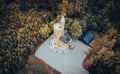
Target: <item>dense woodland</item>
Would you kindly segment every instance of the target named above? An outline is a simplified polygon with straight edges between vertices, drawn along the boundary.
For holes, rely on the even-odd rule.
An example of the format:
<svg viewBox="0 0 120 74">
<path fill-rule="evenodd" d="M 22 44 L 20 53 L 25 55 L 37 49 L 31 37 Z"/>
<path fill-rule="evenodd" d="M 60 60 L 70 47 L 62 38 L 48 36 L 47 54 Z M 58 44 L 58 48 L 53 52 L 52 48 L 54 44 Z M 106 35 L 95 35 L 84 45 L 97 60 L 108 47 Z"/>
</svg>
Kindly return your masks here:
<svg viewBox="0 0 120 74">
<path fill-rule="evenodd" d="M 93 44 L 93 48 L 87 54 L 87 56 L 83 63 L 83 65 L 90 73 L 91 74 L 119 74 L 120 72 L 120 25 L 120 21 L 119 23 L 120 17 L 120 0 L 0 0 L 0 74 L 13 74 L 24 67 L 28 57 L 28 55 L 33 54 L 34 54 L 35 51 L 37 46 L 45 41 L 53 32 L 53 27 L 52 27 L 54 23 L 58 22 L 62 15 L 65 15 L 66 24 L 65 27 L 68 31 L 71 37 L 78 39 L 82 34 L 84 32 L 87 30 L 90 30 L 94 32 L 100 36 L 96 36 Z"/>
</svg>

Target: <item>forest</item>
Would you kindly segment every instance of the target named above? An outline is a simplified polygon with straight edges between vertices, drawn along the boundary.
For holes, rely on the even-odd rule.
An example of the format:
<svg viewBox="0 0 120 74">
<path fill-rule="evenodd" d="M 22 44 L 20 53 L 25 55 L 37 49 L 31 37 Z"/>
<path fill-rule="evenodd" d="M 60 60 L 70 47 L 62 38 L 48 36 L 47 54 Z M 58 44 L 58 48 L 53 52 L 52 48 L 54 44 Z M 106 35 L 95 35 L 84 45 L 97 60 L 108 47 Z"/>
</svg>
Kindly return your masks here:
<svg viewBox="0 0 120 74">
<path fill-rule="evenodd" d="M 14 74 L 25 66 L 27 59 L 30 54 L 34 54 L 37 46 L 45 41 L 53 32 L 53 24 L 57 22 L 58 22 L 62 15 L 66 16 L 65 17 L 66 23 L 65 28 L 69 33 L 72 38 L 77 39 L 87 30 L 92 30 L 94 33 L 100 36 L 96 36 L 93 44 L 93 48 L 91 49 L 90 49 L 89 53 L 85 53 L 88 54 L 83 63 L 84 68 L 89 71 L 90 74 L 119 74 L 120 72 L 120 21 L 119 23 L 120 17 L 120 0 L 0 0 L 0 74 Z"/>
</svg>

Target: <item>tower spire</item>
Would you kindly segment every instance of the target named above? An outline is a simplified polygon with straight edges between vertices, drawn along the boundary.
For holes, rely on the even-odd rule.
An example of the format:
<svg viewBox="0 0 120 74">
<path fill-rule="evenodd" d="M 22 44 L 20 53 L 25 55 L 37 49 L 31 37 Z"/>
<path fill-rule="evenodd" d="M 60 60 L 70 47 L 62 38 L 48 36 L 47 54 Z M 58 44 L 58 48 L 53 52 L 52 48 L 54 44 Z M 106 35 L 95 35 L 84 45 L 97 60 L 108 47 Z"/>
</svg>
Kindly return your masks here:
<svg viewBox="0 0 120 74">
<path fill-rule="evenodd" d="M 60 22 L 61 24 L 65 24 L 65 21 L 64 16 L 62 16 Z"/>
</svg>

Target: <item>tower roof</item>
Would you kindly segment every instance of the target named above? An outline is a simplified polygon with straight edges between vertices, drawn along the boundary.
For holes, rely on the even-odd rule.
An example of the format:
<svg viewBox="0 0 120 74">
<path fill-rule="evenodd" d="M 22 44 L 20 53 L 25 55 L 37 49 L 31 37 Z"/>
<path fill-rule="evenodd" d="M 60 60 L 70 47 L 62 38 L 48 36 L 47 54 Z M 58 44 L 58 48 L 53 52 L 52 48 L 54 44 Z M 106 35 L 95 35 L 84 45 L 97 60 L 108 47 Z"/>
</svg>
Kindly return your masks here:
<svg viewBox="0 0 120 74">
<path fill-rule="evenodd" d="M 65 32 L 64 35 L 61 36 L 60 39 L 62 42 L 67 43 L 71 40 L 71 38 L 67 32 Z"/>
<path fill-rule="evenodd" d="M 63 15 L 60 21 L 60 23 L 65 24 L 65 20 Z"/>
<path fill-rule="evenodd" d="M 61 24 L 60 23 L 56 23 L 56 25 L 55 23 L 53 27 L 54 29 L 55 30 L 61 30 L 62 28 Z"/>
</svg>

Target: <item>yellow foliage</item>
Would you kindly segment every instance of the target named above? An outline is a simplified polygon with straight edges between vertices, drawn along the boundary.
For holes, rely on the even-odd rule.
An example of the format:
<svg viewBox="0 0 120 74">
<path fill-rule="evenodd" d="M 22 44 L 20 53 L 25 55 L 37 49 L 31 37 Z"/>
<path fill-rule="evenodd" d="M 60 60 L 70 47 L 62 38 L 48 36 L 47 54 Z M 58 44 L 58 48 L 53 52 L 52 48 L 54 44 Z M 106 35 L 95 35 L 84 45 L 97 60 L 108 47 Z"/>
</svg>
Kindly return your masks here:
<svg viewBox="0 0 120 74">
<path fill-rule="evenodd" d="M 70 28 L 70 32 L 73 38 L 79 38 L 81 36 L 82 32 L 82 26 L 80 24 L 78 20 L 74 20 L 74 22 Z"/>
<path fill-rule="evenodd" d="M 44 26 L 40 28 L 39 32 L 43 38 L 47 38 L 49 35 L 49 34 L 51 31 L 47 24 L 45 25 Z"/>
</svg>

